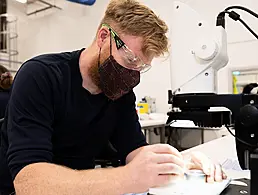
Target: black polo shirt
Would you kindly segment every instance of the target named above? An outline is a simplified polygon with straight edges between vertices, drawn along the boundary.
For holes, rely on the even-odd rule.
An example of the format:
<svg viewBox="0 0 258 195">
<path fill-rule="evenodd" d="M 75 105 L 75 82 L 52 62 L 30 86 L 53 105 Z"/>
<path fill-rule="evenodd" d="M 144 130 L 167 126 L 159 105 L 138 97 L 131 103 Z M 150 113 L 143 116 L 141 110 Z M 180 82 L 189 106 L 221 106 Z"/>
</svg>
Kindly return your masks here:
<svg viewBox="0 0 258 195">
<path fill-rule="evenodd" d="M 1 132 L 0 171 L 0 190 L 13 190 L 13 186 L 12 182 L 19 171 L 28 164 L 40 162 L 47 162 L 65 166 L 78 170 L 94 168 L 94 160 L 106 146 L 109 140 L 117 150 L 121 160 L 124 161 L 127 155 L 132 151 L 146 144 L 145 138 L 141 131 L 141 129 L 135 109 L 135 96 L 132 91 L 118 100 L 114 101 L 109 100 L 104 94 L 92 95 L 87 90 L 82 87 L 82 79 L 79 68 L 79 58 L 82 50 L 79 51 L 42 55 L 25 62 L 18 72 L 15 78 L 4 123 Z"/>
</svg>

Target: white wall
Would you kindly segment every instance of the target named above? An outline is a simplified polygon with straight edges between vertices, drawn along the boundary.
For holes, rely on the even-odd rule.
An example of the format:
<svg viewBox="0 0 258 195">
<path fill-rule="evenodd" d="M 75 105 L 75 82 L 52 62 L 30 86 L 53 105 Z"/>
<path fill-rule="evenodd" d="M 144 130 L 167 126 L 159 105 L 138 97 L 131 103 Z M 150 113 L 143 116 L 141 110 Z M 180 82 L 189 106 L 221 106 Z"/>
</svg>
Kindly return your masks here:
<svg viewBox="0 0 258 195">
<path fill-rule="evenodd" d="M 68 51 L 68 50 L 79 49 L 90 44 L 95 34 L 96 29 L 101 19 L 105 7 L 108 2 L 107 0 L 97 1 L 94 7 L 82 6 L 78 4 L 67 2 L 63 0 L 57 0 L 55 3 L 64 9 L 61 11 L 54 9 L 52 10 L 52 14 L 43 15 L 49 12 L 43 12 L 35 16 L 27 16 L 24 14 L 24 8 L 22 4 L 15 3 L 10 0 L 9 12 L 19 16 L 18 30 L 19 34 L 19 45 L 20 59 L 24 61 L 25 60 L 39 54 L 51 52 Z"/>
<path fill-rule="evenodd" d="M 258 68 L 258 57 L 257 53 L 258 49 L 258 41 L 254 40 L 256 41 L 248 41 L 240 43 L 230 43 L 228 47 L 229 47 L 228 51 L 229 51 L 230 62 L 229 62 L 228 66 L 219 72 L 219 92 L 221 93 L 225 93 L 232 92 L 232 80 L 230 83 L 229 75 L 232 69 L 234 69 L 238 68 L 242 69 L 250 67 L 251 68 Z"/>
<path fill-rule="evenodd" d="M 85 47 L 90 44 L 95 34 L 96 29 L 102 16 L 108 0 L 98 0 L 94 6 L 90 7 L 67 2 L 63 0 L 55 0 L 64 10 L 58 11 L 44 17 L 28 17 L 23 14 L 24 10 L 23 6 L 10 0 L 7 1 L 10 2 L 9 8 L 9 12 L 19 16 L 19 24 L 18 28 L 19 36 L 19 44 L 20 60 L 23 61 L 33 56 L 43 53 L 64 51 L 78 49 Z M 230 62 L 227 67 L 220 71 L 219 76 L 219 92 L 227 93 L 229 90 L 229 82 L 228 74 L 229 68 L 245 66 L 258 66 L 258 57 L 257 53 L 258 47 L 258 42 L 240 42 L 254 39 L 241 25 L 227 19 L 227 28 L 229 43 L 228 51 L 230 58 Z M 170 87 L 169 60 L 158 59 L 153 62 L 153 68 L 147 73 L 142 75 L 142 83 L 135 89 L 138 99 L 145 95 L 149 95 L 157 99 L 157 111 L 166 113 L 168 109 L 167 98 L 167 91 Z M 229 5 L 241 4 L 249 7 L 258 12 L 258 0 L 184 0 L 191 6 L 202 15 L 208 21 L 215 24 L 217 14 Z M 171 14 L 172 0 L 164 0 L 160 1 L 154 0 L 142 0 L 149 6 L 169 24 L 171 23 Z M 242 17 L 258 32 L 258 24 L 256 20 L 243 12 Z"/>
<path fill-rule="evenodd" d="M 239 23 L 234 21 L 227 17 L 226 23 L 226 27 L 228 39 L 228 47 L 229 63 L 226 67 L 219 71 L 218 80 L 218 89 L 219 93 L 231 93 L 231 89 L 229 79 L 229 71 L 235 68 L 258 67 L 258 57 L 257 53 L 258 49 L 258 40 L 255 40 L 254 36 L 249 33 L 246 28 Z M 191 0 L 187 3 L 201 14 L 205 19 L 212 24 L 216 22 L 215 21 L 217 14 L 225 8 L 232 5 L 241 5 L 246 7 L 258 13 L 258 0 L 218 0 L 214 1 L 210 0 Z M 240 10 L 234 10 L 240 14 L 242 19 L 258 34 L 258 19 Z"/>
</svg>

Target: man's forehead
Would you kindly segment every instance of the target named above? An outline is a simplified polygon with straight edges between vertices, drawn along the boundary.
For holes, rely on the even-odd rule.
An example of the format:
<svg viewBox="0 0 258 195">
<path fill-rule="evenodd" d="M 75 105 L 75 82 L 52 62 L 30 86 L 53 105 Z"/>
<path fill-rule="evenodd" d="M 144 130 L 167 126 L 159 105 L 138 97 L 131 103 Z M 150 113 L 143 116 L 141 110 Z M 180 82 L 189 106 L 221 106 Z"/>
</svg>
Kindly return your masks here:
<svg viewBox="0 0 258 195">
<path fill-rule="evenodd" d="M 153 58 L 149 56 L 145 56 L 142 51 L 143 39 L 142 37 L 132 36 L 128 35 L 124 35 L 120 37 L 125 43 L 129 48 L 129 49 L 133 51 L 133 52 L 136 56 L 141 58 L 142 59 L 144 63 L 149 64 L 151 63 L 152 59 Z"/>
</svg>

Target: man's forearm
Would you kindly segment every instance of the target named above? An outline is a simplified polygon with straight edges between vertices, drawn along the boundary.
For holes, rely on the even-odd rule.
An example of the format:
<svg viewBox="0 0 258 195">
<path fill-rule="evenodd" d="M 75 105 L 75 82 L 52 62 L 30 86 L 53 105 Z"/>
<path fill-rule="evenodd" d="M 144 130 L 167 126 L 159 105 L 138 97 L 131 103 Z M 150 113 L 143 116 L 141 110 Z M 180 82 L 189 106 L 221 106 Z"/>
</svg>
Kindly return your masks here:
<svg viewBox="0 0 258 195">
<path fill-rule="evenodd" d="M 83 195 L 87 194 L 96 195 L 102 194 L 109 195 L 119 195 L 123 194 L 130 193 L 131 188 L 130 179 L 126 172 L 126 168 L 122 167 L 109 169 L 98 169 L 81 171 L 77 171 L 73 170 L 60 166 L 52 164 L 44 163 L 38 163 L 29 165 L 20 171 L 16 177 L 14 182 L 16 193 L 18 195 L 71 195 L 69 194 L 78 195 Z"/>
</svg>

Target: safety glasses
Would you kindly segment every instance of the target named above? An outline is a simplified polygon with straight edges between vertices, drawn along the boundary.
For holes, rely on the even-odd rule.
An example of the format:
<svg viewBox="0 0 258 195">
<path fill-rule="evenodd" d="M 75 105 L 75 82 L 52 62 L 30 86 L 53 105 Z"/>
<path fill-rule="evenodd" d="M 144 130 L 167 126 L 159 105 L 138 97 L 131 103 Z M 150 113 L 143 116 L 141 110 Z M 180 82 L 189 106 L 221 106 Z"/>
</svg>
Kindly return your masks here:
<svg viewBox="0 0 258 195">
<path fill-rule="evenodd" d="M 116 44 L 117 50 L 122 58 L 124 63 L 123 65 L 127 68 L 129 69 L 136 70 L 142 73 L 147 72 L 151 67 L 151 65 L 147 64 L 146 64 L 137 56 L 134 53 L 119 37 L 117 33 L 107 24 L 103 24 L 101 25 L 107 27 L 110 31 L 113 38 Z"/>
</svg>

